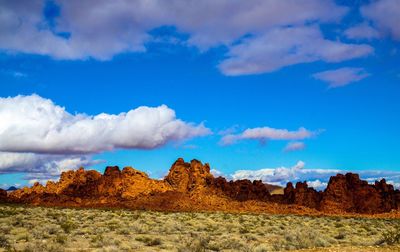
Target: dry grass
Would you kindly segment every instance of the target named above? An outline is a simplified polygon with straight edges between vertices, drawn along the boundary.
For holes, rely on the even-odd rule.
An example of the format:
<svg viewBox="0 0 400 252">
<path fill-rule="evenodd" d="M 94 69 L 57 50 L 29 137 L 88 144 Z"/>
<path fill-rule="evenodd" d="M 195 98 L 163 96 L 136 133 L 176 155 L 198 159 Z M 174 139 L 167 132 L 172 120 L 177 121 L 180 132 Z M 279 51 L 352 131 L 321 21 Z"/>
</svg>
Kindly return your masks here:
<svg viewBox="0 0 400 252">
<path fill-rule="evenodd" d="M 145 211 L 86 209 L 79 209 L 28 207 L 12 205 L 0 205 L 0 251 L 184 251 L 278 251 L 282 250 L 329 251 L 375 251 L 382 250 L 399 251 L 400 220 L 392 219 L 344 218 L 336 217 L 315 217 L 284 215 L 267 215 L 212 213 L 172 213 Z"/>
</svg>

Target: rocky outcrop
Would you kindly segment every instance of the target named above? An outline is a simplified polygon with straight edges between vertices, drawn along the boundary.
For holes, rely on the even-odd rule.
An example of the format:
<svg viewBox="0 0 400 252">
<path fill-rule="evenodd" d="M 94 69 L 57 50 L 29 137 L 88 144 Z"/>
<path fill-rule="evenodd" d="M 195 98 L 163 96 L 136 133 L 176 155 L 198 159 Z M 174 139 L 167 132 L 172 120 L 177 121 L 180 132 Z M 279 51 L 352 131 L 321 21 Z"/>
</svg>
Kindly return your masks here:
<svg viewBox="0 0 400 252">
<path fill-rule="evenodd" d="M 7 191 L 2 189 L 0 189 L 0 202 L 6 202 L 7 198 Z"/>
<path fill-rule="evenodd" d="M 376 213 L 387 212 L 393 209 L 397 209 L 398 205 L 396 198 L 399 192 L 395 191 L 392 185 L 388 185 L 384 179 L 371 185 L 366 181 L 361 180 L 357 174 L 348 173 L 345 175 L 340 174 L 331 177 L 327 187 L 323 194 L 320 209 L 323 211 L 332 212 L 347 212 L 370 213 Z"/>
<path fill-rule="evenodd" d="M 284 190 L 284 194 L 283 201 L 286 203 L 291 204 L 295 204 L 318 209 L 323 195 L 321 192 L 317 192 L 314 188 L 309 188 L 306 182 L 298 182 L 296 183 L 296 187 L 294 188 L 292 183 L 290 182 L 289 182 Z"/>
<path fill-rule="evenodd" d="M 219 178 L 214 179 L 213 184 L 214 187 L 220 189 L 223 193 L 229 197 L 239 201 L 255 200 L 259 200 L 266 201 L 270 199 L 270 194 L 267 186 L 260 181 L 262 180 L 256 180 L 252 182 L 249 180 L 241 180 L 231 181 L 227 182 L 225 178 L 221 177 L 217 177 Z"/>
<path fill-rule="evenodd" d="M 145 173 L 128 166 L 121 170 L 116 166 L 106 167 L 104 174 L 91 170 L 87 171 L 82 168 L 75 171 L 62 172 L 59 182 L 49 182 L 44 186 L 36 182 L 31 188 L 27 187 L 8 193 L 0 189 L 0 201 L 24 203 L 37 205 L 60 206 L 105 207 L 126 207 L 138 209 L 169 210 L 178 211 L 207 210 L 230 211 L 236 210 L 279 213 L 308 213 L 314 211 L 321 211 L 325 213 L 362 213 L 371 214 L 387 212 L 398 209 L 400 205 L 400 193 L 384 180 L 378 181 L 373 186 L 360 179 L 357 174 L 349 173 L 345 175 L 339 174 L 331 178 L 325 191 L 319 192 L 308 186 L 306 182 L 297 182 L 295 186 L 289 181 L 282 195 L 270 195 L 271 186 L 260 181 L 239 180 L 229 181 L 222 177 L 214 178 L 210 171 L 210 166 L 197 160 L 186 162 L 182 159 L 178 159 L 171 167 L 167 176 L 161 180 L 150 179 Z"/>
<path fill-rule="evenodd" d="M 166 176 L 165 181 L 171 185 L 175 190 L 183 193 L 187 192 L 191 193 L 197 191 L 202 191 L 208 189 L 212 182 L 214 178 L 210 172 L 210 168 L 208 163 L 204 165 L 199 161 L 194 159 L 189 163 L 184 162 L 183 158 L 179 158 L 171 167 L 168 175 Z"/>
</svg>

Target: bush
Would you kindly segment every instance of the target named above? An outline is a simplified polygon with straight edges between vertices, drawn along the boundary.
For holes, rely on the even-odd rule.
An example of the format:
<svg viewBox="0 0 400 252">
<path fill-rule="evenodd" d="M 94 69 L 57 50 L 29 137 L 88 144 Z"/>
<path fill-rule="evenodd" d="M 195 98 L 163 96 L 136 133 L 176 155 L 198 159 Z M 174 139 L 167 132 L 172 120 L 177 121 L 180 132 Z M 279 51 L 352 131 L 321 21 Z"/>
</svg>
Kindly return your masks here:
<svg viewBox="0 0 400 252">
<path fill-rule="evenodd" d="M 65 235 L 59 234 L 55 237 L 57 238 L 55 239 L 57 243 L 61 244 L 65 244 L 67 240 L 67 237 Z"/>
<path fill-rule="evenodd" d="M 399 244 L 400 242 L 400 227 L 395 228 L 397 229 L 392 229 L 382 233 L 382 238 L 378 243 L 378 244 L 382 244 L 385 243 L 389 245 Z"/>
<path fill-rule="evenodd" d="M 75 230 L 76 226 L 74 222 L 68 220 L 64 220 L 66 221 L 63 221 L 59 224 L 62 229 L 63 229 L 65 233 L 70 233 L 74 228 Z"/>
<path fill-rule="evenodd" d="M 147 246 L 154 246 L 161 245 L 162 242 L 161 241 L 159 238 L 153 238 L 142 236 L 138 236 L 140 237 L 136 237 L 135 240 L 138 241 L 142 242 Z"/>
<path fill-rule="evenodd" d="M 10 248 L 10 244 L 7 238 L 2 234 L 0 234 L 0 248 L 10 249 L 8 248 Z"/>
</svg>

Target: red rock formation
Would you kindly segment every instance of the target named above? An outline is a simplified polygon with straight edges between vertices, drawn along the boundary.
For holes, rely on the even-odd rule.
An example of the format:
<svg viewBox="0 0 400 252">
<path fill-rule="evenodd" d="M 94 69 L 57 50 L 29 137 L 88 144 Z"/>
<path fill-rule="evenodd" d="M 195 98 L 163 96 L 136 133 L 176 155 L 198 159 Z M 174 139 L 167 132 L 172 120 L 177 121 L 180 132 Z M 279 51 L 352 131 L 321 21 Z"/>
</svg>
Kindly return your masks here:
<svg viewBox="0 0 400 252">
<path fill-rule="evenodd" d="M 214 179 L 214 184 L 213 182 L 214 187 L 219 189 L 226 195 L 231 198 L 235 199 L 239 201 L 254 200 L 259 200 L 266 201 L 270 199 L 270 194 L 268 189 L 266 185 L 261 182 L 260 180 L 256 180 L 252 182 L 249 180 L 241 180 L 231 181 L 227 182 L 225 178 L 221 177 L 217 177 L 219 178 Z"/>
<path fill-rule="evenodd" d="M 122 171 L 116 166 L 108 166 L 103 175 L 96 171 L 86 171 L 82 168 L 62 173 L 59 182 L 48 182 L 45 187 L 36 182 L 30 189 L 26 187 L 7 194 L 0 190 L 0 201 L 5 199 L 10 202 L 52 206 L 70 206 L 93 207 L 101 206 L 112 207 L 126 207 L 138 209 L 169 210 L 179 211 L 206 210 L 263 212 L 280 213 L 308 213 L 319 210 L 328 213 L 344 213 L 349 212 L 369 214 L 387 212 L 398 208 L 400 200 L 400 192 L 389 185 L 383 180 L 372 185 L 359 179 L 358 175 L 349 173 L 345 175 L 338 174 L 330 179 L 327 189 L 323 192 L 318 192 L 312 188 L 309 188 L 306 182 L 297 182 L 295 189 L 292 183 L 288 183 L 282 195 L 270 195 L 268 185 L 258 181 L 240 180 L 227 182 L 223 177 L 214 178 L 210 171 L 210 166 L 197 160 L 187 163 L 182 159 L 178 159 L 171 167 L 168 175 L 162 180 L 151 179 L 144 173 L 127 166 Z"/>
<path fill-rule="evenodd" d="M 323 198 L 321 202 L 321 210 L 329 212 L 346 212 L 369 213 L 377 213 L 386 212 L 397 208 L 396 197 L 397 192 L 394 190 L 392 185 L 387 185 L 385 179 L 372 185 L 368 184 L 367 181 L 360 180 L 358 174 L 348 173 L 345 175 L 339 174 L 331 177 L 327 187 L 323 194 Z"/>
<path fill-rule="evenodd" d="M 209 163 L 204 165 L 199 161 L 194 159 L 189 163 L 184 162 L 183 158 L 179 158 L 172 166 L 168 174 L 164 180 L 169 183 L 176 191 L 185 193 L 186 192 L 192 193 L 196 191 L 207 189 L 214 179 L 210 171 Z"/>
<path fill-rule="evenodd" d="M 313 188 L 309 188 L 306 182 L 297 182 L 296 184 L 296 188 L 293 188 L 293 186 L 291 182 L 289 182 L 284 190 L 284 196 L 283 198 L 284 202 L 291 204 L 295 204 L 309 207 L 318 209 L 322 198 L 322 193 L 318 192 L 314 189 Z"/>
<path fill-rule="evenodd" d="M 2 189 L 0 189 L 0 202 L 5 202 L 7 199 L 7 191 Z"/>
</svg>

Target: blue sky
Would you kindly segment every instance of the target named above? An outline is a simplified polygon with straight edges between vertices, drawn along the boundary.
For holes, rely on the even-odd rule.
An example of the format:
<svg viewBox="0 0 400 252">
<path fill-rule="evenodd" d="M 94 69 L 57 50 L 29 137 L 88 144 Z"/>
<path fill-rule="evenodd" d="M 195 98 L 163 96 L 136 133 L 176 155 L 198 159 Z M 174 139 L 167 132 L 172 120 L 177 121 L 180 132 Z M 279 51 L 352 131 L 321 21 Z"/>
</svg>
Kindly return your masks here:
<svg viewBox="0 0 400 252">
<path fill-rule="evenodd" d="M 398 126 L 400 122 L 400 50 L 400 30 L 396 23 L 396 14 L 400 14 L 400 3 L 395 0 L 365 1 L 352 1 L 345 6 L 342 1 L 280 1 L 250 1 L 246 3 L 223 1 L 218 4 L 206 1 L 194 6 L 183 4 L 177 1 L 168 8 L 158 1 L 154 1 L 154 6 L 142 6 L 141 1 L 116 1 L 114 8 L 101 1 L 94 7 L 94 1 L 36 1 L 28 1 L 32 8 L 20 7 L 24 1 L 15 3 L 0 1 L 3 23 L 0 30 L 0 117 L 3 125 L 0 129 L 0 185 L 27 184 L 35 179 L 42 181 L 56 178 L 60 171 L 79 165 L 85 165 L 102 171 L 106 165 L 133 166 L 158 178 L 163 177 L 174 160 L 179 157 L 200 159 L 228 177 L 242 178 L 238 170 L 255 170 L 267 168 L 279 175 L 281 167 L 292 173 L 282 178 L 288 180 L 308 179 L 293 171 L 300 160 L 302 169 L 313 169 L 317 175 L 321 169 L 344 171 L 364 171 L 366 178 L 376 178 L 370 172 L 391 172 L 392 180 L 397 184 L 400 171 L 400 154 Z M 115 115 L 146 105 L 151 109 L 164 104 L 177 114 L 171 121 L 182 120 L 189 133 L 183 136 L 162 132 L 163 140 L 154 147 L 125 141 L 124 146 L 109 139 L 88 139 L 88 143 L 99 140 L 106 147 L 95 150 L 73 151 L 74 137 L 62 139 L 68 144 L 57 152 L 41 149 L 41 146 L 52 146 L 53 141 L 44 137 L 42 141 L 31 145 L 30 137 L 49 133 L 37 132 L 28 124 L 39 118 L 28 118 L 34 112 L 26 110 L 40 108 L 46 100 L 51 102 L 49 109 L 61 108 L 70 115 L 85 114 L 88 118 L 103 113 Z M 131 137 L 143 129 L 132 126 L 121 137 Z M 332 173 L 317 178 L 323 185 Z M 62 161 L 76 159 L 80 161 L 67 163 L 70 167 L 62 167 Z M 234 136 L 235 141 L 223 144 L 227 135 Z M 70 127 L 61 118 L 56 127 Z M 285 13 L 292 18 L 274 14 L 271 9 Z M 193 127 L 204 127 L 201 132 L 193 132 Z M 299 136 L 302 127 L 309 135 Z M 288 144 L 292 144 L 291 151 L 284 151 Z M 251 138 L 245 131 L 253 129 Z M 264 180 L 279 181 L 267 176 Z M 83 6 L 93 6 L 85 12 Z M 41 120 L 48 114 L 39 114 Z M 95 10 L 104 12 L 94 15 Z M 282 137 L 280 130 L 286 131 Z"/>
</svg>

